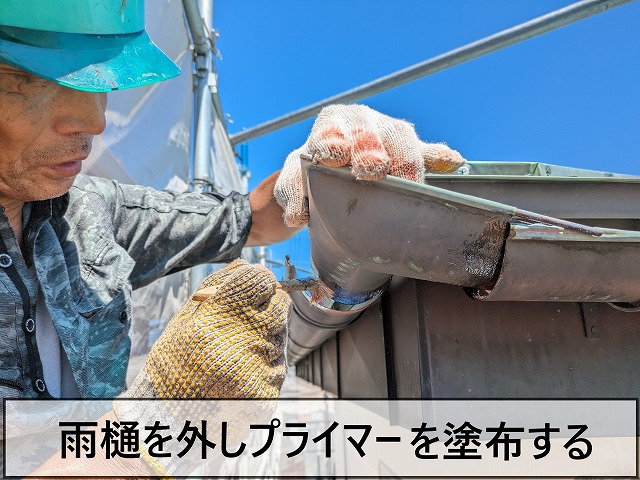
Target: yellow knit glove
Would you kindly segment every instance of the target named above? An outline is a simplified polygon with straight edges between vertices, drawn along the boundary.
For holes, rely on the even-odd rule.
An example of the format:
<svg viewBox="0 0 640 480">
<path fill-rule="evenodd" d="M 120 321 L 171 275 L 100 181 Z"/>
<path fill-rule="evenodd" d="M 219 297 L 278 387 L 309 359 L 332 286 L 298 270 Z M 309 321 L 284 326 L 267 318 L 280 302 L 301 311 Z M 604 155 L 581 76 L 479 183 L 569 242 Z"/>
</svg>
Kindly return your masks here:
<svg viewBox="0 0 640 480">
<path fill-rule="evenodd" d="M 157 398 L 201 399 L 206 398 L 277 398 L 286 373 L 284 351 L 286 336 L 286 324 L 290 303 L 289 295 L 277 288 L 279 284 L 272 273 L 262 265 L 251 265 L 243 260 L 237 260 L 206 278 L 192 298 L 177 312 L 150 351 L 145 368 Z"/>
<path fill-rule="evenodd" d="M 228 444 L 236 444 L 248 433 L 251 424 L 267 422 L 275 406 L 273 399 L 277 398 L 286 373 L 285 348 L 287 319 L 291 301 L 269 270 L 260 265 L 252 265 L 243 260 L 236 260 L 226 267 L 208 276 L 189 300 L 174 316 L 149 353 L 145 367 L 135 379 L 129 389 L 113 403 L 114 413 L 119 420 L 137 421 L 141 425 L 152 425 L 158 421 L 180 427 L 187 421 L 196 422 L 205 418 L 209 423 L 207 438 L 218 445 L 221 440 L 221 422 L 231 422 L 226 437 Z M 142 448 L 145 461 L 156 474 L 163 476 L 176 475 L 183 476 L 202 463 L 177 456 L 175 450 L 170 458 L 153 458 Z M 219 402 L 172 402 L 168 399 L 223 399 Z M 125 399 L 167 399 L 161 402 L 129 401 Z M 253 399 L 253 402 L 239 401 L 231 402 L 224 399 Z M 171 432 L 175 438 L 178 434 L 177 430 Z"/>
</svg>

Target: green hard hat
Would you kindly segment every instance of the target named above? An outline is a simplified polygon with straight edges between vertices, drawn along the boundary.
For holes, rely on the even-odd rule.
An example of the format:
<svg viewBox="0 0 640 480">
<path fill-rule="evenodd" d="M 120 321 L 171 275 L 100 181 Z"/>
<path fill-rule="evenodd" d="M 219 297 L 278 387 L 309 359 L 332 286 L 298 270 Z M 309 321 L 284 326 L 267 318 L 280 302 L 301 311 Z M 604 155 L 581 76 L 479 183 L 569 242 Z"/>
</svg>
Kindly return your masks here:
<svg viewBox="0 0 640 480">
<path fill-rule="evenodd" d="M 85 91 L 102 92 L 140 86 L 168 79 L 179 75 L 180 70 L 150 39 L 144 28 L 144 0 L 0 0 L 0 62 L 7 63 L 65 86 Z"/>
</svg>

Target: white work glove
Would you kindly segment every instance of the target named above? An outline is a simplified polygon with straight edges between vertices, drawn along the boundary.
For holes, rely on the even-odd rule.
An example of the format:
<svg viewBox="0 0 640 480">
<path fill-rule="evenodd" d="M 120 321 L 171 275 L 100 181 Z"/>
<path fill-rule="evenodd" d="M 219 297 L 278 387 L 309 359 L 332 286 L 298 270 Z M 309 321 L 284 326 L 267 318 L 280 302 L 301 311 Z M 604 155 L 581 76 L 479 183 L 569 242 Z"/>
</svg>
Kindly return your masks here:
<svg viewBox="0 0 640 480">
<path fill-rule="evenodd" d="M 464 164 L 465 160 L 458 152 L 441 143 L 425 143 L 419 139 L 412 124 L 380 113 L 364 105 L 332 105 L 323 109 L 315 121 L 309 137 L 303 146 L 293 151 L 287 158 L 274 190 L 275 197 L 284 211 L 284 223 L 292 228 L 307 225 L 309 214 L 304 197 L 300 162 L 301 154 L 310 155 L 313 161 L 327 166 L 340 167 L 350 164 L 353 175 L 360 180 L 377 180 L 389 175 L 423 183 L 425 173 L 451 173 Z"/>
</svg>

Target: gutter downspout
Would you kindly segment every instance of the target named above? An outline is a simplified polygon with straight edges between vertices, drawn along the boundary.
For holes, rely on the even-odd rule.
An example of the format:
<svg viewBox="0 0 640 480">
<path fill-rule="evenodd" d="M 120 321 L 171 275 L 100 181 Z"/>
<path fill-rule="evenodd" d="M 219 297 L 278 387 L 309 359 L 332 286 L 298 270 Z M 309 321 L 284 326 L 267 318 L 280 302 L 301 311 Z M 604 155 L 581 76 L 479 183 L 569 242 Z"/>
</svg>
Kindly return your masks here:
<svg viewBox="0 0 640 480">
<path fill-rule="evenodd" d="M 289 329 L 288 361 L 293 364 L 357 318 L 370 305 L 379 299 L 394 275 L 460 285 L 481 287 L 490 284 L 498 272 L 508 228 L 508 220 L 517 214 L 515 208 L 487 201 L 481 208 L 476 208 L 470 200 L 466 202 L 444 190 L 391 177 L 376 182 L 356 181 L 348 169 L 323 167 L 303 161 L 302 166 L 306 197 L 309 201 L 309 232 L 312 262 L 320 277 L 335 293 L 332 298 L 314 305 L 306 292 L 292 292 L 293 306 Z M 448 239 L 440 238 L 432 232 L 447 231 Z M 449 251 L 442 254 L 443 241 L 451 245 Z M 460 222 L 457 217 L 461 210 L 465 215 L 466 222 Z M 424 195 L 429 189 L 432 196 Z"/>
</svg>

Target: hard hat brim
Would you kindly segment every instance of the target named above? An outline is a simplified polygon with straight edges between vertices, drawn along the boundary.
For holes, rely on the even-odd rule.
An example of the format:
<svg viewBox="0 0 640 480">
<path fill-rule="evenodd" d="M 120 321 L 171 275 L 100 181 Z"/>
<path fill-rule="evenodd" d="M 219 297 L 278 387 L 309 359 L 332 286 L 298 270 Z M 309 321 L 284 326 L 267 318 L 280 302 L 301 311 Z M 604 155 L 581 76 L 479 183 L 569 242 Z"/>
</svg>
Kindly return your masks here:
<svg viewBox="0 0 640 480">
<path fill-rule="evenodd" d="M 71 88 L 92 92 L 104 92 L 141 86 L 169 79 L 180 74 L 180 69 L 154 44 L 145 31 L 132 34 L 108 35 L 92 35 L 49 32 L 11 27 L 0 27 L 0 62 L 8 63 L 39 76 Z"/>
</svg>

